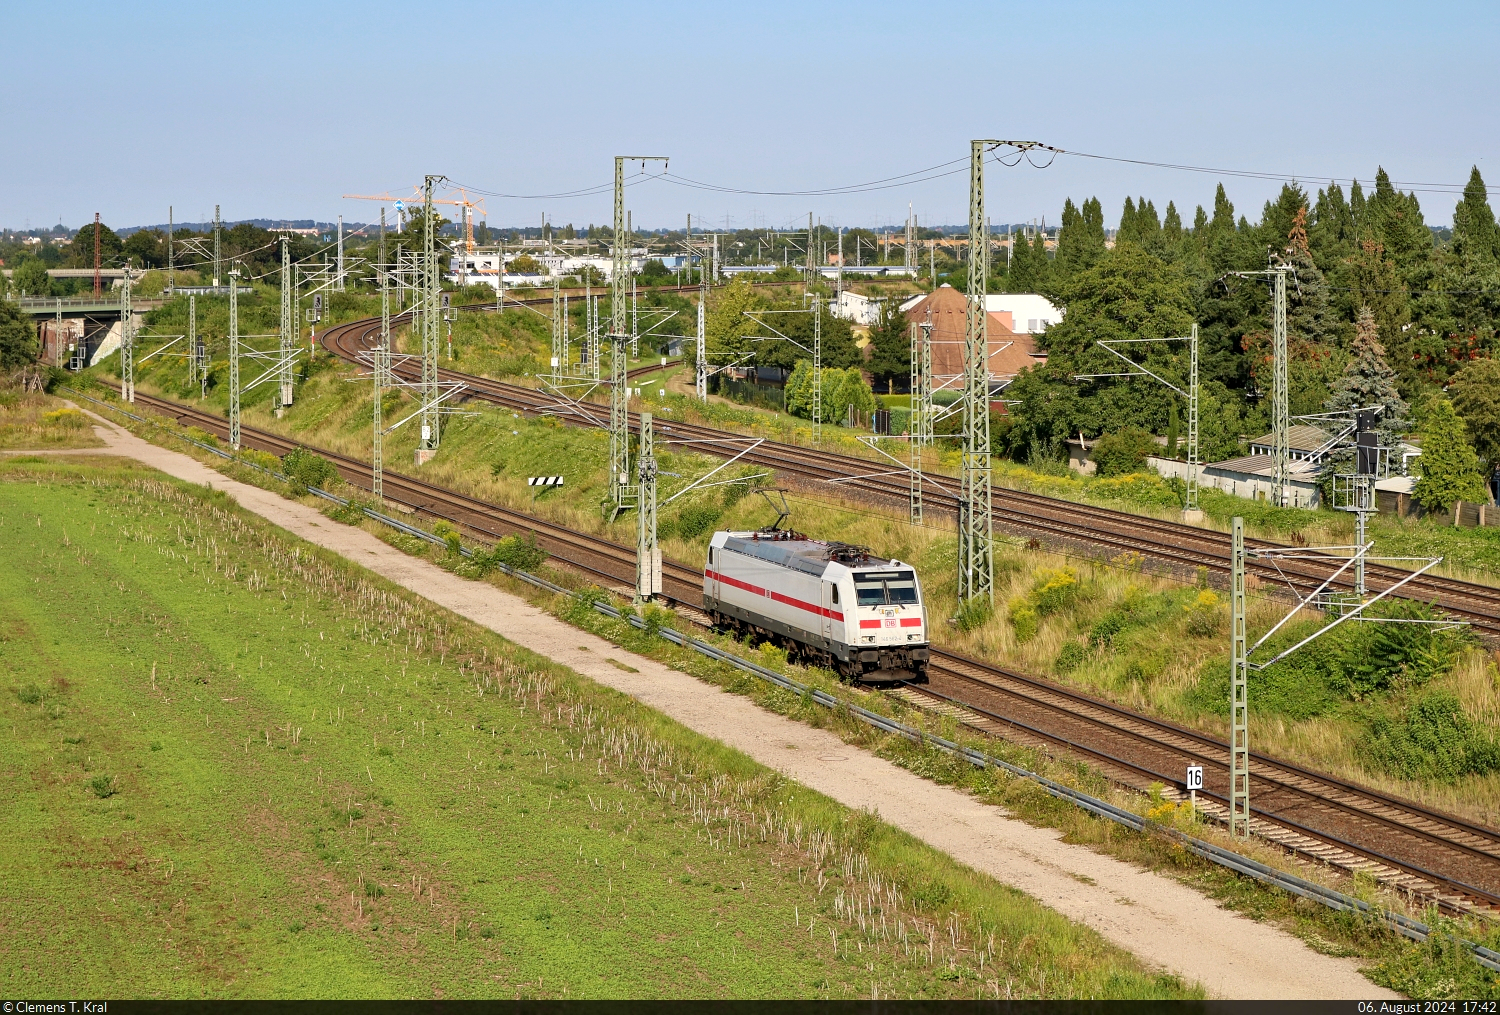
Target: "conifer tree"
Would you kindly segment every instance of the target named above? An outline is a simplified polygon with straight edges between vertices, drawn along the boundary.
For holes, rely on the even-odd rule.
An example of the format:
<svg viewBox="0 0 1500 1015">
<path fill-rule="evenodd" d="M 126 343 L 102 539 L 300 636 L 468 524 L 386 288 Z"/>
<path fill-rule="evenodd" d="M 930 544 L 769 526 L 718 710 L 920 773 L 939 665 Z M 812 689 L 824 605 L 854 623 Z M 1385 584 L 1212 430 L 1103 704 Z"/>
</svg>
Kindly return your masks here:
<svg viewBox="0 0 1500 1015">
<path fill-rule="evenodd" d="M 1425 258 L 1431 253 L 1433 242 L 1432 235 L 1425 225 L 1415 193 L 1405 194 L 1394 188 L 1386 171 L 1382 167 L 1377 170 L 1376 188 L 1368 203 L 1368 210 L 1373 236 L 1404 271 L 1411 269 L 1419 260 Z"/>
<path fill-rule="evenodd" d="M 1218 184 L 1216 192 L 1213 215 L 1208 225 L 1206 249 L 1212 271 L 1219 273 L 1239 267 L 1239 240 L 1234 217 L 1234 206 L 1229 200 L 1222 184 Z"/>
<path fill-rule="evenodd" d="M 1056 256 L 1053 266 L 1057 274 L 1065 279 L 1096 264 L 1105 252 L 1105 237 L 1102 207 L 1097 198 L 1089 198 L 1079 210 L 1069 198 L 1065 203 Z"/>
<path fill-rule="evenodd" d="M 1327 190 L 1319 190 L 1309 231 L 1310 248 L 1320 267 L 1326 272 L 1331 271 L 1341 258 L 1349 256 L 1355 248 L 1357 240 L 1352 212 L 1341 188 L 1337 183 L 1331 183 Z"/>
<path fill-rule="evenodd" d="M 1127 195 L 1124 200 L 1124 204 L 1116 238 L 1118 242 L 1134 242 L 1139 243 L 1141 238 L 1139 234 L 1136 207 L 1131 197 Z"/>
<path fill-rule="evenodd" d="M 1418 461 L 1421 474 L 1413 490 L 1413 498 L 1428 511 L 1448 511 L 1456 501 L 1480 502 L 1488 499 L 1477 455 L 1464 423 L 1449 400 L 1439 398 L 1427 409 L 1427 417 L 1421 429 L 1422 453 Z"/>
<path fill-rule="evenodd" d="M 1397 388 L 1395 372 L 1388 365 L 1373 311 L 1367 306 L 1361 306 L 1358 313 L 1351 357 L 1342 376 L 1333 383 L 1330 396 L 1323 406 L 1325 412 L 1349 412 L 1361 408 L 1381 407 L 1381 413 L 1378 426 L 1383 446 L 1394 447 L 1408 430 L 1408 405 L 1401 397 Z"/>
<path fill-rule="evenodd" d="M 1454 212 L 1453 221 L 1453 251 L 1461 258 L 1493 259 L 1500 254 L 1500 237 L 1497 233 L 1495 217 L 1487 198 L 1487 189 L 1476 165 L 1471 171 L 1471 177 Z"/>
<path fill-rule="evenodd" d="M 1333 323 L 1328 304 L 1328 286 L 1309 249 L 1307 229 L 1307 209 L 1304 204 L 1295 211 L 1288 233 L 1284 261 L 1296 269 L 1295 281 L 1288 286 L 1288 333 L 1310 343 L 1323 344 L 1332 340 Z"/>
<path fill-rule="evenodd" d="M 1456 373 L 1448 389 L 1455 408 L 1475 441 L 1476 452 L 1486 463 L 1491 475 L 1500 471 L 1500 360 L 1485 357 L 1471 361 Z"/>
<path fill-rule="evenodd" d="M 1175 206 L 1175 202 L 1169 201 L 1162 226 L 1163 238 L 1170 247 L 1175 249 L 1181 242 L 1183 234 L 1183 227 L 1180 215 Z"/>
<path fill-rule="evenodd" d="M 1047 237 L 1040 228 L 1032 237 L 1031 252 L 1032 289 L 1010 289 L 1014 292 L 1052 292 L 1052 262 L 1047 256 Z"/>
</svg>

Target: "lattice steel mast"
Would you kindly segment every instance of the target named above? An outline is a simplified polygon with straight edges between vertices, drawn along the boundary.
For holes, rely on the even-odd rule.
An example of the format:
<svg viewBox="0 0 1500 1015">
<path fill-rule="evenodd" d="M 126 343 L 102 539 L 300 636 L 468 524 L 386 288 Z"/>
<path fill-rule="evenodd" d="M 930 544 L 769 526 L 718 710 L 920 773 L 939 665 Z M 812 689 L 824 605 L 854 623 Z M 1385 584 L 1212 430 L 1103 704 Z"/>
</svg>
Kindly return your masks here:
<svg viewBox="0 0 1500 1015">
<path fill-rule="evenodd" d="M 134 378 L 134 331 L 132 319 L 131 262 L 127 258 L 121 293 L 121 366 L 122 394 L 125 401 L 133 404 L 135 391 Z"/>
<path fill-rule="evenodd" d="M 240 419 L 241 409 L 240 372 L 239 365 L 240 351 L 237 295 L 239 271 L 233 268 L 229 274 L 229 376 L 230 398 L 229 413 L 231 449 L 237 452 L 240 448 Z"/>
<path fill-rule="evenodd" d="M 281 362 L 279 372 L 279 402 L 276 413 L 279 417 L 283 408 L 293 403 L 293 356 L 300 333 L 300 328 L 294 317 L 292 302 L 293 280 L 288 236 L 283 235 L 281 242 L 281 316 L 279 353 Z"/>
<path fill-rule="evenodd" d="M 637 498 L 638 502 L 636 598 L 641 601 L 649 601 L 662 593 L 662 557 L 658 539 L 657 510 L 657 481 L 658 469 L 654 451 L 654 439 L 652 416 L 648 411 L 640 414 L 640 446 L 637 464 L 638 484 Z"/>
<path fill-rule="evenodd" d="M 993 602 L 993 529 L 991 488 L 988 347 L 985 299 L 988 270 L 988 245 L 985 231 L 984 158 L 990 147 L 998 142 L 978 140 L 971 142 L 969 224 L 969 253 L 964 361 L 963 434 L 958 563 L 959 602 L 961 606 L 981 598 L 987 605 Z"/>
<path fill-rule="evenodd" d="M 419 462 L 431 457 L 440 444 L 440 412 L 437 404 L 439 397 L 437 370 L 440 347 L 440 316 L 438 310 L 440 283 L 435 245 L 433 187 L 444 177 L 427 174 L 424 178 L 424 223 L 422 272 L 423 276 L 422 297 L 419 305 L 423 347 L 421 396 L 423 400 L 421 423 L 421 441 L 418 453 Z"/>
<path fill-rule="evenodd" d="M 1230 832 L 1233 837 L 1248 838 L 1250 822 L 1249 795 L 1248 704 L 1248 648 L 1246 622 L 1245 581 L 1245 554 L 1243 518 L 1236 516 L 1232 524 L 1231 577 L 1231 652 L 1232 656 L 1230 702 L 1231 715 L 1230 774 Z"/>
<path fill-rule="evenodd" d="M 1289 474 L 1289 404 L 1288 373 L 1286 268 L 1273 270 L 1274 286 L 1273 330 L 1273 436 L 1275 444 L 1274 457 L 1273 504 L 1285 507 Z"/>
<path fill-rule="evenodd" d="M 213 242 L 213 285 L 216 290 L 222 285 L 221 231 L 220 206 L 216 204 L 215 211 Z"/>
</svg>

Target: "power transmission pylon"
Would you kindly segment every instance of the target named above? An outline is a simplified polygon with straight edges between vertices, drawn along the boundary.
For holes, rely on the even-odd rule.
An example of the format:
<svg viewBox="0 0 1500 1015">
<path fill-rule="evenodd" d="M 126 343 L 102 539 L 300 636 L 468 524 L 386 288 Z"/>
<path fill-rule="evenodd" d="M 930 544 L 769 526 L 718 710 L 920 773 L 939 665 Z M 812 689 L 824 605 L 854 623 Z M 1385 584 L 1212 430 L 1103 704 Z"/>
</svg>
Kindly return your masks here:
<svg viewBox="0 0 1500 1015">
<path fill-rule="evenodd" d="M 631 327 L 630 354 L 632 358 L 639 358 L 639 317 L 637 283 L 636 275 L 632 270 L 631 275 Z"/>
<path fill-rule="evenodd" d="M 640 448 L 637 462 L 638 484 L 638 523 L 636 597 L 638 601 L 648 602 L 662 593 L 662 557 L 658 539 L 657 514 L 657 481 L 658 469 L 654 451 L 654 437 L 651 412 L 643 412 L 640 416 Z"/>
<path fill-rule="evenodd" d="M 433 188 L 444 177 L 427 174 L 424 178 L 423 292 L 420 306 L 423 341 L 422 384 L 423 408 L 421 422 L 420 446 L 417 456 L 419 463 L 433 457 L 440 443 L 440 412 L 437 404 L 440 396 L 437 373 L 440 342 L 440 316 L 438 310 L 440 282 L 435 244 Z"/>
<path fill-rule="evenodd" d="M 964 363 L 963 439 L 959 529 L 958 580 L 960 607 L 978 599 L 993 604 L 993 530 L 991 484 L 987 316 L 985 301 L 988 270 L 988 244 L 985 236 L 984 157 L 994 142 L 978 140 L 971 142 L 969 229 L 969 252 Z"/>
<path fill-rule="evenodd" d="M 281 360 L 279 375 L 279 400 L 276 411 L 278 418 L 293 401 L 293 375 L 292 362 L 300 331 L 293 316 L 292 299 L 293 281 L 288 238 L 284 234 L 281 243 L 282 264 L 281 275 L 281 312 L 279 352 Z"/>
<path fill-rule="evenodd" d="M 237 453 L 240 448 L 240 427 L 241 401 L 239 364 L 240 352 L 237 298 L 238 269 L 229 272 L 229 331 L 228 335 L 229 353 L 229 377 L 230 397 L 229 412 L 231 449 Z"/>
<path fill-rule="evenodd" d="M 1198 506 L 1199 472 L 1198 450 L 1199 436 L 1199 391 L 1198 372 L 1199 350 L 1198 326 L 1195 321 L 1188 336 L 1151 338 L 1097 340 L 1095 344 L 1120 359 L 1134 369 L 1121 373 L 1075 375 L 1075 380 L 1087 380 L 1107 378 L 1149 377 L 1162 383 L 1188 401 L 1188 472 L 1184 510 L 1184 520 L 1196 522 L 1203 518 Z M 1161 344 L 1185 340 L 1189 343 L 1189 374 L 1186 390 L 1115 348 L 1117 344 Z"/>
<path fill-rule="evenodd" d="M 173 232 L 174 234 L 174 209 L 169 205 L 168 249 L 168 270 L 167 291 L 169 295 L 175 291 L 175 250 Z"/>
<path fill-rule="evenodd" d="M 213 244 L 213 285 L 216 290 L 222 285 L 221 229 L 220 206 L 216 204 L 215 209 Z"/>
<path fill-rule="evenodd" d="M 342 215 L 340 214 L 337 219 L 337 252 L 336 277 L 334 289 L 338 291 L 344 291 L 345 264 L 344 251 L 344 235 Z"/>
<path fill-rule="evenodd" d="M 121 369 L 122 393 L 126 402 L 133 403 L 135 391 L 134 380 L 134 333 L 132 317 L 131 278 L 130 263 L 127 259 L 121 293 Z"/>
</svg>

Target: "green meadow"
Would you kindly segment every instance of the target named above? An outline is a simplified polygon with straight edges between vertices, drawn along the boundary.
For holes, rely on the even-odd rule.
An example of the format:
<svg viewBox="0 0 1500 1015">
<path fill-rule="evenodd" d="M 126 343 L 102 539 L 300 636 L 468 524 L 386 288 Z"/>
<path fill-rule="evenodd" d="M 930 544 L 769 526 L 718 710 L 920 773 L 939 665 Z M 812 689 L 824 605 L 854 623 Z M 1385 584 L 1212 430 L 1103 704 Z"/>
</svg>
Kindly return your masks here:
<svg viewBox="0 0 1500 1015">
<path fill-rule="evenodd" d="M 849 811 L 660 716 L 244 514 L 222 496 L 128 464 L 20 459 L 0 467 L 0 724 L 0 939 L 0 979 L 10 996 L 106 994 L 116 997 L 1177 997 L 1197 994 L 1018 893 L 965 869 L 868 815 Z"/>
</svg>

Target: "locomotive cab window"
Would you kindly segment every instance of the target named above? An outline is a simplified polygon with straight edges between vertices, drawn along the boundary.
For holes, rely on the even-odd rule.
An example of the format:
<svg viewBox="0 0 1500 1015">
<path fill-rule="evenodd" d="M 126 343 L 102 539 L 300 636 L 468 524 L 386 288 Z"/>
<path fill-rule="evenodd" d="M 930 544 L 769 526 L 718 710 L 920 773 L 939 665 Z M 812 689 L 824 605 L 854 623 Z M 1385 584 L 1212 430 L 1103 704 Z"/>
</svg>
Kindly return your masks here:
<svg viewBox="0 0 1500 1015">
<path fill-rule="evenodd" d="M 855 574 L 855 581 L 858 605 L 869 607 L 887 605 L 917 605 L 918 599 L 914 573 L 910 571 Z"/>
<path fill-rule="evenodd" d="M 839 593 L 837 585 L 831 585 L 832 593 L 832 604 L 839 604 Z"/>
</svg>

